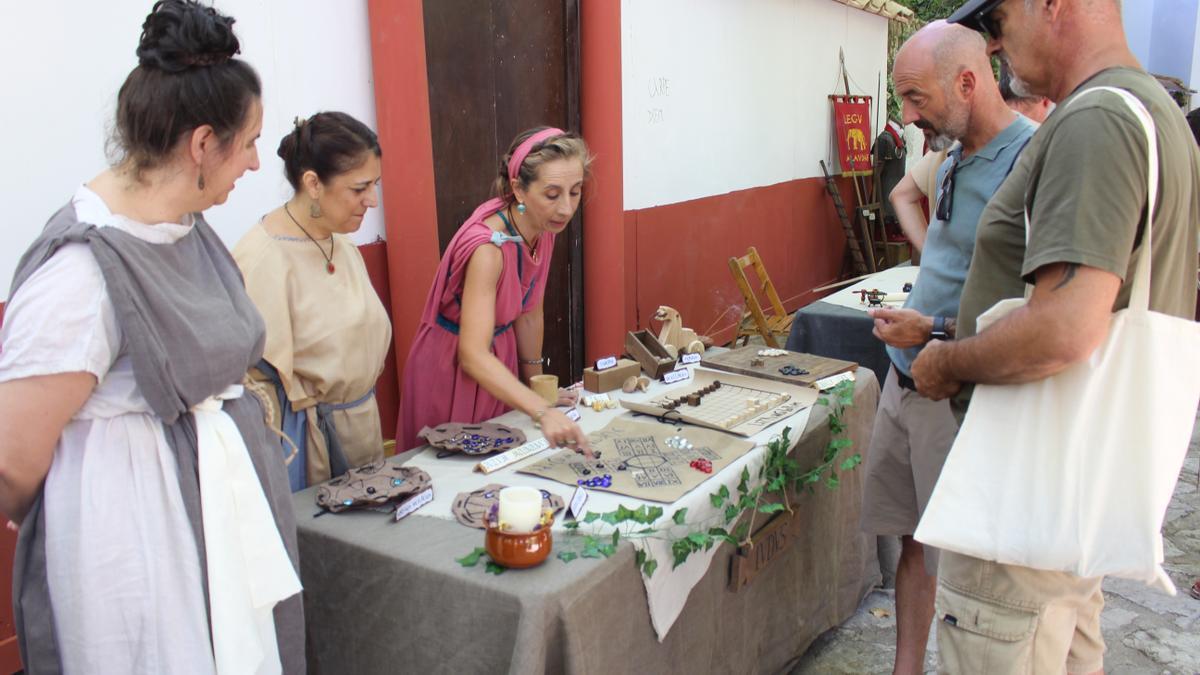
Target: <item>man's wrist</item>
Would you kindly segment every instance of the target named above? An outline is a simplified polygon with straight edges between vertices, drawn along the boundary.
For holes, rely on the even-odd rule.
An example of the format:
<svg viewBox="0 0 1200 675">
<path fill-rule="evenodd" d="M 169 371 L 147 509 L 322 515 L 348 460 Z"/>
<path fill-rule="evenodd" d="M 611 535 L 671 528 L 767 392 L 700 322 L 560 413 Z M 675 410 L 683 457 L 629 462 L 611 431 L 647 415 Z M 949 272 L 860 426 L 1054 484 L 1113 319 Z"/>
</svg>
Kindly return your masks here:
<svg viewBox="0 0 1200 675">
<path fill-rule="evenodd" d="M 938 340 L 945 341 L 951 337 L 947 330 L 945 317 L 936 316 L 931 318 L 930 335 L 930 340 Z"/>
</svg>

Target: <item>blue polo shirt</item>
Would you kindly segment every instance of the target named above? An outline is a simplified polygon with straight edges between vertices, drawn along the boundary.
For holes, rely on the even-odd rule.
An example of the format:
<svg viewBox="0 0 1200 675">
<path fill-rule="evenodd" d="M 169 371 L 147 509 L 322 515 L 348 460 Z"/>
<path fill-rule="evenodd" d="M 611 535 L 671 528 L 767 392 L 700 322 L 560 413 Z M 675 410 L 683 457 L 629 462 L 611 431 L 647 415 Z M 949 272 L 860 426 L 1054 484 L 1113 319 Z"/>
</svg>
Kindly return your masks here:
<svg viewBox="0 0 1200 675">
<path fill-rule="evenodd" d="M 1016 120 L 973 155 L 959 161 L 955 173 L 951 218 L 947 222 L 935 218 L 929 224 L 919 272 L 905 305 L 928 316 L 957 317 L 960 298 L 970 264 L 975 243 L 977 226 L 983 209 L 1010 172 L 1020 152 L 1037 129 L 1037 125 L 1019 114 Z M 911 377 L 911 366 L 922 346 L 900 349 L 889 345 L 886 349 L 896 369 Z M 957 144 L 938 170 L 936 185 L 940 188 L 951 163 L 956 156 L 961 158 L 962 146 Z M 930 195 L 931 213 L 936 213 L 937 194 Z"/>
</svg>

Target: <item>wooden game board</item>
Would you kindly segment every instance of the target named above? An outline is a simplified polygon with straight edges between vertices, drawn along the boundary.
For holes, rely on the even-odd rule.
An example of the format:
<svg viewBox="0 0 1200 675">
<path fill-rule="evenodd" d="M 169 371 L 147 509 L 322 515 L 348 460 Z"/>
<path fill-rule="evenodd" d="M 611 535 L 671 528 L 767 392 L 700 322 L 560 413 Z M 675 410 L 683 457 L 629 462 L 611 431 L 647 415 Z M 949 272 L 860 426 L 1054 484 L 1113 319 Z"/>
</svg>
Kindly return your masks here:
<svg viewBox="0 0 1200 675">
<path fill-rule="evenodd" d="M 609 487 L 587 487 L 592 491 L 613 492 L 649 501 L 674 502 L 753 448 L 754 443 L 725 434 L 701 428 L 637 421 L 627 418 L 617 418 L 601 429 L 588 435 L 592 448 L 601 452 L 600 458 L 589 460 L 572 450 L 563 450 L 517 471 L 561 482 L 574 487 L 579 481 L 607 474 L 613 478 Z M 693 446 L 687 449 L 673 448 L 665 442 L 672 436 L 684 436 Z M 709 474 L 692 467 L 690 462 L 699 458 L 709 459 L 714 473 Z"/>
<path fill-rule="evenodd" d="M 765 348 L 761 346 L 751 345 L 712 355 L 705 355 L 701 362 L 702 366 L 739 374 L 779 381 L 802 386 L 811 386 L 816 382 L 827 377 L 856 369 L 857 363 L 790 351 L 784 356 L 758 356 L 758 351 Z M 809 373 L 792 376 L 780 373 L 780 369 L 789 365 Z M 754 366 L 750 363 L 755 359 L 762 359 L 764 366 Z"/>
<path fill-rule="evenodd" d="M 818 395 L 816 390 L 753 377 L 696 369 L 692 380 L 668 390 L 648 401 L 640 402 L 622 399 L 621 405 L 630 410 L 707 427 L 744 436 L 750 436 L 813 405 Z M 678 406 L 672 404 L 719 381 L 722 385 L 717 390 L 701 395 L 697 406 L 684 402 Z"/>
</svg>

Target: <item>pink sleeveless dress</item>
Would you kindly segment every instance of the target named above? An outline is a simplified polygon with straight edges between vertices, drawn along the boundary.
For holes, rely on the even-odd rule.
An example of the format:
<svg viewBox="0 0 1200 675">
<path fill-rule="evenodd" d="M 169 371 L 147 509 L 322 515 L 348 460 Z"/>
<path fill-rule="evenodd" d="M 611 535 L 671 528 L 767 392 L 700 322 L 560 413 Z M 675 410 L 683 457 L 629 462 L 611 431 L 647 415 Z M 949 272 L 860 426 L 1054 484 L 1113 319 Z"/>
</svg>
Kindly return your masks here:
<svg viewBox="0 0 1200 675">
<path fill-rule="evenodd" d="M 503 241 L 482 221 L 506 206 L 501 199 L 492 199 L 478 207 L 451 240 L 438 267 L 404 370 L 397 435 L 397 450 L 401 452 L 423 444 L 416 434 L 424 427 L 450 422 L 482 422 L 507 412 L 509 408 L 489 393 L 463 371 L 458 360 L 458 329 L 461 317 L 461 298 L 469 259 L 479 246 L 499 245 L 503 256 L 503 267 L 497 286 L 493 354 L 513 372 L 517 374 L 518 357 L 513 323 L 518 316 L 537 306 L 543 297 L 553 251 L 555 234 L 547 232 L 542 234 L 538 247 L 543 255 L 535 262 L 524 245 L 517 241 Z"/>
</svg>

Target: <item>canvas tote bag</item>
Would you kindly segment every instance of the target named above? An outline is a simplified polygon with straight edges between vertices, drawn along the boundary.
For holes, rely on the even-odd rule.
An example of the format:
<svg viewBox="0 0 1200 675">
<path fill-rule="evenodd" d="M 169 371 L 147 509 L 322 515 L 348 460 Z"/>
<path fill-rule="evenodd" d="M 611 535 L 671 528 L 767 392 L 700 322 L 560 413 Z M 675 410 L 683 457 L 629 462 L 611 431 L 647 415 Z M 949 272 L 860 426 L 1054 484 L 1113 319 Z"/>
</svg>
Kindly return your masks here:
<svg viewBox="0 0 1200 675">
<path fill-rule="evenodd" d="M 1020 385 L 977 385 L 966 415 L 914 537 L 925 544 L 987 560 L 1090 577 L 1109 575 L 1139 580 L 1174 594 L 1176 589 L 1164 571 L 1161 526 L 1187 450 L 1200 396 L 1200 324 L 1149 310 L 1152 228 L 1146 226 L 1128 308 L 1115 312 L 1106 340 L 1087 360 L 1051 377 Z M 1148 215 L 1155 212 L 1159 169 L 1153 119 L 1139 100 L 1124 90 L 1097 86 L 1074 99 L 1102 90 L 1121 97 L 1142 123 L 1149 149 Z M 978 318 L 980 332 L 1026 301 L 1002 300 Z"/>
</svg>

